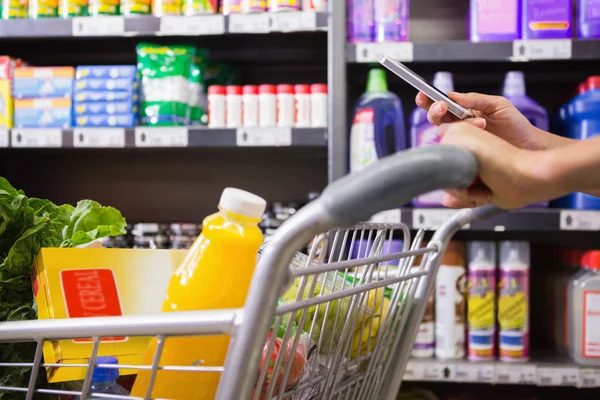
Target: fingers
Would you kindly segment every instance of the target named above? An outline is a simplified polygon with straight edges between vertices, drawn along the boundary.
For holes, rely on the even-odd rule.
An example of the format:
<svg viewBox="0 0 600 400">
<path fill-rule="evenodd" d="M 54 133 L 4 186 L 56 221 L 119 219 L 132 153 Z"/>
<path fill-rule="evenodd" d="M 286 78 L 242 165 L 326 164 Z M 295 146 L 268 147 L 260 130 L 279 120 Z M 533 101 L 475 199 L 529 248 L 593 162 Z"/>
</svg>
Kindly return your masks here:
<svg viewBox="0 0 600 400">
<path fill-rule="evenodd" d="M 466 93 L 466 94 L 455 92 L 450 92 L 448 95 L 451 99 L 463 107 L 488 114 L 491 114 L 505 107 L 508 102 L 504 97 L 486 95 L 478 93 Z"/>
<path fill-rule="evenodd" d="M 478 207 L 489 204 L 492 204 L 493 201 L 491 193 L 487 190 L 481 189 L 470 189 L 466 190 L 448 190 L 444 197 L 442 202 L 444 206 L 451 208 L 471 208 Z"/>
</svg>

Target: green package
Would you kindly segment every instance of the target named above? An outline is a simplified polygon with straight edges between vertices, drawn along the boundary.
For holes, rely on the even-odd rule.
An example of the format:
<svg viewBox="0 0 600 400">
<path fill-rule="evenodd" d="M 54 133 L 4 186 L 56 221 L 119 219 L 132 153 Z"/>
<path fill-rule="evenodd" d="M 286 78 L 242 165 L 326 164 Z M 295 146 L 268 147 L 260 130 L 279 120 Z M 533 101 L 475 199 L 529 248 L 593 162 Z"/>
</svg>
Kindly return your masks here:
<svg viewBox="0 0 600 400">
<path fill-rule="evenodd" d="M 189 99 L 190 111 L 190 121 L 191 125 L 206 125 L 208 122 L 208 102 L 205 84 L 204 83 L 204 76 L 207 58 L 207 49 L 198 49 L 191 68 L 190 87 L 190 95 Z"/>
</svg>

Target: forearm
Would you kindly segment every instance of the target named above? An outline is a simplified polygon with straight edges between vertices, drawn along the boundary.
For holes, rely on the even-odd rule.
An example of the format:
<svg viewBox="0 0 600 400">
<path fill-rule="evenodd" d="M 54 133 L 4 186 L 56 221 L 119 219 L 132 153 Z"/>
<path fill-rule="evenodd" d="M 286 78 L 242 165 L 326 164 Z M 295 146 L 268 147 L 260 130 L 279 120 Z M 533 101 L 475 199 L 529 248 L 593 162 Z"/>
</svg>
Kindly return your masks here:
<svg viewBox="0 0 600 400">
<path fill-rule="evenodd" d="M 579 142 L 573 139 L 563 137 L 534 127 L 536 131 L 537 136 L 539 137 L 544 149 L 550 150 L 573 144 Z"/>
<path fill-rule="evenodd" d="M 550 177 L 549 182 L 558 186 L 563 193 L 581 192 L 600 197 L 600 137 L 582 141 L 573 140 L 569 143 L 565 145 L 557 147 L 549 151 L 546 166 Z"/>
</svg>

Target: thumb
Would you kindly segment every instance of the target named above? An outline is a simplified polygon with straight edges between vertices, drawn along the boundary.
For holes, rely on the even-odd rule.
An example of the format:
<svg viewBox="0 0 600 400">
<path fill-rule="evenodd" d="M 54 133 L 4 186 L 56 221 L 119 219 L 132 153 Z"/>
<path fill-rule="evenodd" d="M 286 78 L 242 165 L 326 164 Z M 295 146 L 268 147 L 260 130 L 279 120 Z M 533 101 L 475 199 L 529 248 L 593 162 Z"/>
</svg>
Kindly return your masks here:
<svg viewBox="0 0 600 400">
<path fill-rule="evenodd" d="M 466 93 L 466 94 L 454 92 L 450 92 L 449 97 L 463 107 L 488 114 L 490 114 L 505 106 L 502 104 L 508 100 L 500 96 L 494 96 L 477 93 Z"/>
</svg>

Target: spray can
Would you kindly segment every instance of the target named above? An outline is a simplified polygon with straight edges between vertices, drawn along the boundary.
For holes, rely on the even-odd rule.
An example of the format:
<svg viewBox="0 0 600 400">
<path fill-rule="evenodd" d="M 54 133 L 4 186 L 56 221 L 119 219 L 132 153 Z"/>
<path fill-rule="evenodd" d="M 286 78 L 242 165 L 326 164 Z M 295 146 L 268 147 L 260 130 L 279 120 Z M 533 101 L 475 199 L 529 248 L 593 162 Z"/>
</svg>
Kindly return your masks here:
<svg viewBox="0 0 600 400">
<path fill-rule="evenodd" d="M 468 358 L 475 361 L 495 359 L 496 353 L 495 348 L 496 326 L 496 248 L 494 242 L 475 241 L 468 243 L 468 253 L 469 259 L 468 270 L 467 299 L 468 343 Z"/>
<path fill-rule="evenodd" d="M 501 361 L 516 362 L 528 361 L 530 352 L 529 337 L 529 281 L 530 259 L 530 248 L 528 242 L 506 241 L 500 243 L 500 278 L 499 287 L 498 320 L 500 326 L 499 343 L 500 357 Z"/>
</svg>

